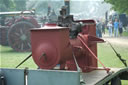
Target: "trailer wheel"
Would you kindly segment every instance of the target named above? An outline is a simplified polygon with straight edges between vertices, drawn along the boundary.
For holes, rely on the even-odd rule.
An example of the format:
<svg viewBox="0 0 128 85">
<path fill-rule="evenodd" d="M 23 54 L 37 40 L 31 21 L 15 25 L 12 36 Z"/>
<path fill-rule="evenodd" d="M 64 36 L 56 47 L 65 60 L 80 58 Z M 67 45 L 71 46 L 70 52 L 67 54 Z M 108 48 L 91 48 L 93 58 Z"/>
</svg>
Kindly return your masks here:
<svg viewBox="0 0 128 85">
<path fill-rule="evenodd" d="M 8 42 L 11 47 L 16 51 L 21 52 L 31 51 L 30 35 L 30 30 L 31 28 L 35 28 L 36 27 L 32 24 L 26 21 L 21 21 L 19 22 L 15 23 L 17 24 L 12 25 L 8 32 Z"/>
<path fill-rule="evenodd" d="M 115 78 L 111 80 L 111 85 L 121 85 L 121 81 L 119 77 L 115 77 Z"/>
</svg>

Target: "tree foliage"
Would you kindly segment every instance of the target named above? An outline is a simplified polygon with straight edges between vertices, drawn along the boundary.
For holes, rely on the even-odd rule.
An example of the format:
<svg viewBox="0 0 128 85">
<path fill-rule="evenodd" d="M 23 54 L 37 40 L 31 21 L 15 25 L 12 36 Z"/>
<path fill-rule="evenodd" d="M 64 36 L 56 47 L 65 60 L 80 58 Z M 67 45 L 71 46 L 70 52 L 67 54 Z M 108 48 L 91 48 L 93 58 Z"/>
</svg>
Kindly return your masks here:
<svg viewBox="0 0 128 85">
<path fill-rule="evenodd" d="M 106 2 L 111 4 L 112 5 L 112 9 L 114 9 L 114 10 L 119 12 L 120 13 L 124 13 L 128 14 L 128 0 L 103 0 Z"/>
<path fill-rule="evenodd" d="M 13 0 L 0 0 L 0 9 L 1 13 L 3 11 L 9 11 L 13 10 L 15 6 Z"/>
<path fill-rule="evenodd" d="M 26 10 L 26 4 L 27 0 L 0 0 L 0 12 L 9 11 L 22 11 Z"/>
<path fill-rule="evenodd" d="M 27 0 L 14 0 L 15 6 L 16 7 L 15 10 L 18 11 L 22 11 L 26 10 L 26 4 Z"/>
</svg>

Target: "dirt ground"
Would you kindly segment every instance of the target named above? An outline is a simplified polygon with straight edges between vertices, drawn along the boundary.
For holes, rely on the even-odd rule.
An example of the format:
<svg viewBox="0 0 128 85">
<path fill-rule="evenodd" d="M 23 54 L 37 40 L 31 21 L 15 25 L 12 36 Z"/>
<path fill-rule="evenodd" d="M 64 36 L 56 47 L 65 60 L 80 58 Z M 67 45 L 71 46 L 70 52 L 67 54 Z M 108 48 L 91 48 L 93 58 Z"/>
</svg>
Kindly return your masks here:
<svg viewBox="0 0 128 85">
<path fill-rule="evenodd" d="M 113 44 L 118 45 L 124 46 L 128 47 L 128 37 L 118 36 L 120 37 L 116 37 L 112 36 L 114 37 L 109 37 L 109 35 L 107 34 L 104 35 L 104 33 L 102 38 L 106 41 L 108 41 Z"/>
</svg>

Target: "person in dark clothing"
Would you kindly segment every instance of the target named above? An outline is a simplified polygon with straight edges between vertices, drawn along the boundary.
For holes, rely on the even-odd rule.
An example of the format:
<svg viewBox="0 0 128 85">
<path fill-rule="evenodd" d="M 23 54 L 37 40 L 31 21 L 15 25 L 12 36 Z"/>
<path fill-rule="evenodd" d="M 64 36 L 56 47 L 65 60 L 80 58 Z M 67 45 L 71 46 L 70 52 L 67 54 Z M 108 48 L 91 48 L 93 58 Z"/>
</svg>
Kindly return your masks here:
<svg viewBox="0 0 128 85">
<path fill-rule="evenodd" d="M 51 12 L 51 7 L 52 6 L 48 5 L 48 10 L 47 15 L 48 17 Z"/>
<path fill-rule="evenodd" d="M 102 33 L 106 34 L 105 33 L 105 23 L 103 21 L 102 26 Z"/>
<path fill-rule="evenodd" d="M 101 38 L 102 36 L 102 25 L 100 21 L 98 20 L 97 19 L 96 28 L 96 36 Z"/>
<path fill-rule="evenodd" d="M 1 26 L 5 26 L 5 21 L 6 17 L 4 16 L 2 16 L 1 19 Z"/>
<path fill-rule="evenodd" d="M 119 23 L 119 32 L 120 36 L 122 36 L 123 28 L 122 22 L 120 20 Z"/>
</svg>

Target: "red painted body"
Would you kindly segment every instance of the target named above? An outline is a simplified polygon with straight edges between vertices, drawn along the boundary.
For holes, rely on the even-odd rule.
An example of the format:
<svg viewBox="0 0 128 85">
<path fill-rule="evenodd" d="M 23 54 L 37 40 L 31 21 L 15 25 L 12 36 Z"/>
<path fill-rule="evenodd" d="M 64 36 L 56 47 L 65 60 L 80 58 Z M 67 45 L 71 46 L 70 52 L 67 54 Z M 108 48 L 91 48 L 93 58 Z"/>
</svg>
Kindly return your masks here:
<svg viewBox="0 0 128 85">
<path fill-rule="evenodd" d="M 86 25 L 82 28 L 82 32 L 74 39 L 70 39 L 69 36 L 69 28 L 64 27 L 60 27 L 56 26 L 53 24 L 48 25 L 40 29 L 35 29 L 31 30 L 31 36 L 32 54 L 33 58 L 36 64 L 42 69 L 52 69 L 58 64 L 60 64 L 60 68 L 63 69 L 67 66 L 68 70 L 77 70 L 76 65 L 74 61 L 73 54 L 73 52 L 75 56 L 78 64 L 80 68 L 81 68 L 83 72 L 88 72 L 93 70 L 97 68 L 97 61 L 95 57 L 89 52 L 88 48 L 96 55 L 97 55 L 97 47 L 96 43 L 104 40 L 95 37 L 96 35 L 96 25 L 94 21 L 92 20 L 84 20 L 80 22 L 86 23 L 84 24 Z M 82 43 L 80 39 L 81 39 L 85 42 L 84 43 Z M 86 48 L 85 45 L 84 44 L 87 46 Z M 79 22 L 81 21 L 76 21 Z"/>
<path fill-rule="evenodd" d="M 57 64 L 61 64 L 65 62 L 65 60 L 70 59 L 71 56 L 72 58 L 72 51 L 71 46 L 69 40 L 69 30 L 68 28 L 64 28 L 50 25 L 49 27 L 45 27 L 41 29 L 39 29 L 31 30 L 31 39 L 32 43 L 31 41 L 32 47 L 32 55 L 35 62 L 40 68 L 45 69 L 50 69 L 54 68 Z M 43 54 L 46 54 L 44 57 Z"/>
<path fill-rule="evenodd" d="M 20 16 L 22 17 L 18 19 L 14 22 L 26 21 L 30 22 L 31 23 L 37 28 L 41 27 L 40 26 L 37 21 L 36 19 L 35 19 L 31 16 L 25 17 L 27 16 Z"/>
</svg>

